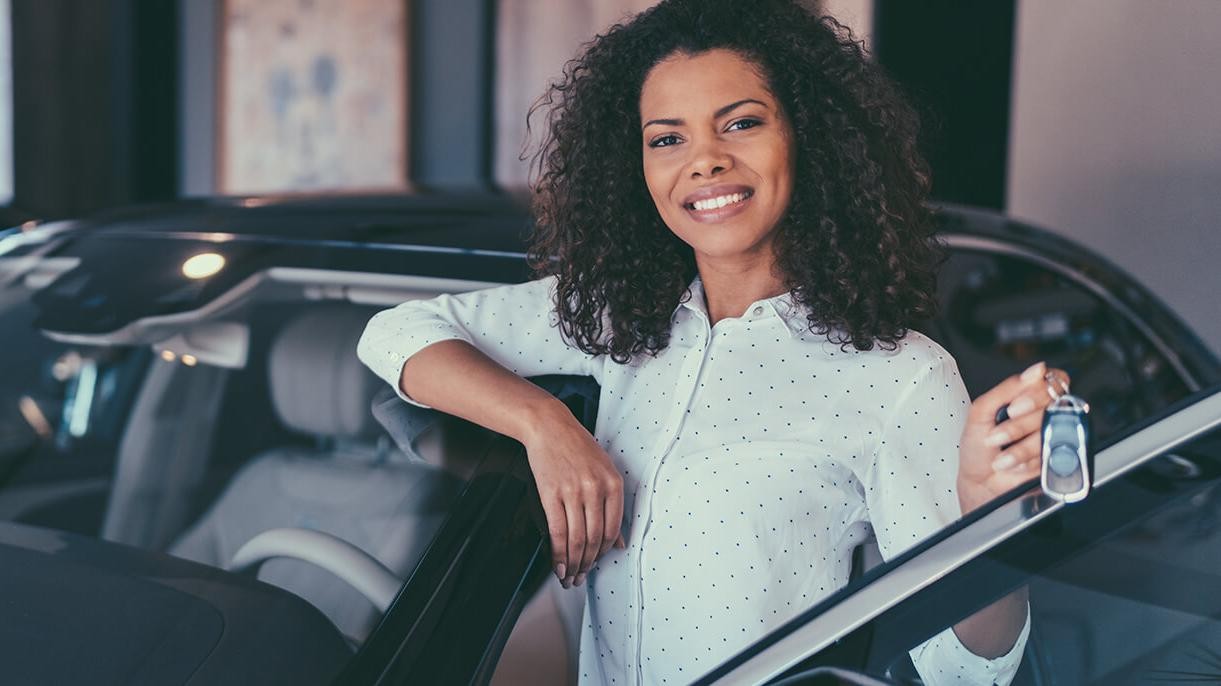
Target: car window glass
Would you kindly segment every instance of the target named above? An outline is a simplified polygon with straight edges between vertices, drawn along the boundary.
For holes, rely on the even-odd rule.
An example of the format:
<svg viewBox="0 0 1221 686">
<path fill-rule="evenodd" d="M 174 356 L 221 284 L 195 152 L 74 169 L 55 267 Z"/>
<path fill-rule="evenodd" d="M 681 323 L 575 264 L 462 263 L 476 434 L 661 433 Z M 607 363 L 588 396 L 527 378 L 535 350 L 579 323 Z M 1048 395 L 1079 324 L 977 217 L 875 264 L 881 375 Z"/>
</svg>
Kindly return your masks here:
<svg viewBox="0 0 1221 686">
<path fill-rule="evenodd" d="M 1170 405 L 1193 390 L 1163 351 L 1120 310 L 1070 278 L 1022 257 L 955 248 L 940 273 L 939 292 L 942 315 L 922 329 L 952 353 L 973 398 L 1004 378 L 1041 359 L 1071 374 L 1073 392 L 1090 402 L 1095 439 L 1103 440 Z"/>
<path fill-rule="evenodd" d="M 286 527 L 323 532 L 359 547 L 405 580 L 445 517 L 464 480 L 401 450 L 371 415 L 373 393 L 385 386 L 356 360 L 355 343 L 369 317 L 380 308 L 285 298 L 269 303 L 238 302 L 219 320 L 166 327 L 146 341 L 128 344 L 60 342 L 40 330 L 35 297 L 18 282 L 0 290 L 0 372 L 5 380 L 0 406 L 0 520 L 96 537 L 223 568 L 231 565 L 240 546 L 265 531 Z M 329 572 L 297 559 L 277 558 L 263 563 L 258 577 L 295 593 L 323 612 L 352 646 L 361 644 L 382 615 L 359 591 Z"/>
<path fill-rule="evenodd" d="M 1108 532 L 1095 538 L 1070 524 L 1054 521 L 1021 535 L 1036 552 L 1040 537 L 1053 536 L 1068 553 L 1042 568 L 1036 553 L 1019 562 L 990 560 L 993 570 L 1014 574 L 1030 593 L 1031 627 L 1014 684 L 1139 684 L 1160 682 L 1221 680 L 1221 598 L 1216 591 L 1221 585 L 1221 449 L 1221 432 L 1216 432 L 1163 455 L 1115 486 L 1105 485 L 1077 508 L 1106 507 L 1108 511 L 1089 513 L 1095 519 L 1115 517 Z M 868 658 L 874 672 L 908 684 L 924 683 L 906 651 L 962 619 L 956 610 L 976 591 L 959 577 L 938 584 L 923 603 L 926 608 L 951 607 L 941 621 L 930 620 L 922 630 Z M 1127 511 L 1094 501 L 1108 488 L 1121 488 L 1124 500 L 1142 503 Z M 872 627 L 877 648 L 877 636 L 904 632 L 892 615 L 882 615 Z M 960 667 L 951 660 L 937 667 L 947 675 Z"/>
</svg>

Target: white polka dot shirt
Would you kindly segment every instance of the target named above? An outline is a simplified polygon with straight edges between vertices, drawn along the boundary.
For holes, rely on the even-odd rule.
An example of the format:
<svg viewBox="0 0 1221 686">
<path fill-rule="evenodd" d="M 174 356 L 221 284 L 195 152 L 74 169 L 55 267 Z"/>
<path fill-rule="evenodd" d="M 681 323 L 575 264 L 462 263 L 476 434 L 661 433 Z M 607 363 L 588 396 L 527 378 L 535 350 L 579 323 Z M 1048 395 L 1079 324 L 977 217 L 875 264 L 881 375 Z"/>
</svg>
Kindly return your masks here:
<svg viewBox="0 0 1221 686">
<path fill-rule="evenodd" d="M 742 315 L 710 325 L 699 278 L 691 286 L 691 298 L 675 310 L 670 345 L 655 357 L 644 356 L 625 365 L 584 353 L 565 342 L 555 323 L 553 278 L 403 304 L 373 316 L 357 347 L 360 359 L 411 403 L 397 386 L 403 363 L 417 351 L 440 340 L 464 339 L 518 375 L 565 374 L 592 375 L 602 387 L 595 437 L 622 472 L 625 490 L 624 550 L 613 548 L 595 564 L 582 591 L 587 593 L 579 665 L 582 684 L 680 684 L 690 682 L 848 582 L 853 549 L 873 535 L 887 560 L 961 516 L 955 490 L 959 438 L 970 401 L 953 359 L 943 348 L 916 331 L 906 336 L 895 351 L 844 351 L 808 330 L 804 314 L 787 294 L 755 302 Z M 1019 663 L 1029 626 L 1008 655 L 990 661 L 968 652 L 950 628 L 913 650 L 912 659 L 927 684 L 1008 684 Z"/>
</svg>

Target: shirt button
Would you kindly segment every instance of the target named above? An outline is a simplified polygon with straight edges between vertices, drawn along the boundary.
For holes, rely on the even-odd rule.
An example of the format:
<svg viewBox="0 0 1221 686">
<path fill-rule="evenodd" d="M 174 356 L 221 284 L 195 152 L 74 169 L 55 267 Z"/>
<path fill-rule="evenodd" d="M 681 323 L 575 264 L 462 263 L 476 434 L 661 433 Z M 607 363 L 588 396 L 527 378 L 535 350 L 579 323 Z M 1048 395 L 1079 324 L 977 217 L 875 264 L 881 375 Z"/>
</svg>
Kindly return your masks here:
<svg viewBox="0 0 1221 686">
<path fill-rule="evenodd" d="M 757 316 L 762 314 L 763 310 L 762 306 L 756 306 L 753 310 L 753 314 Z"/>
</svg>

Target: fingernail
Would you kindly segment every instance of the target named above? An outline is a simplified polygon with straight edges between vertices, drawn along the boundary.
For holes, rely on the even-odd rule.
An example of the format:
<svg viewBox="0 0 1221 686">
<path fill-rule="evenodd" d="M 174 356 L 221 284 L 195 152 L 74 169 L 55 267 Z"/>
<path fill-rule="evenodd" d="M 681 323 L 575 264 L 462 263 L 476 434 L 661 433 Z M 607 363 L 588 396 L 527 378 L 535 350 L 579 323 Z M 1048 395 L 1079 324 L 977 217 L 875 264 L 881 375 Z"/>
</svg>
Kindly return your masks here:
<svg viewBox="0 0 1221 686">
<path fill-rule="evenodd" d="M 1012 468 L 1016 464 L 1016 460 L 1014 456 L 1006 453 L 999 456 L 992 464 L 994 471 L 1004 471 Z"/>
<path fill-rule="evenodd" d="M 562 581 L 566 576 L 566 565 L 563 563 L 558 563 L 555 568 L 557 577 L 559 577 Z"/>
<path fill-rule="evenodd" d="M 579 573 L 575 579 L 575 586 L 582 586 L 587 577 L 587 573 Z"/>
<path fill-rule="evenodd" d="M 1007 411 L 1010 418 L 1012 418 L 1023 415 L 1034 409 L 1035 405 L 1034 401 L 1030 398 L 1026 396 L 1022 396 L 1010 404 Z"/>
<path fill-rule="evenodd" d="M 1003 445 L 1009 441 L 1009 435 L 1005 432 L 993 432 L 984 439 L 984 444 L 989 447 L 994 447 Z"/>
<path fill-rule="evenodd" d="M 1020 375 L 1020 380 L 1025 383 L 1031 383 L 1043 376 L 1045 369 L 1045 362 L 1041 361 L 1029 367 Z"/>
</svg>

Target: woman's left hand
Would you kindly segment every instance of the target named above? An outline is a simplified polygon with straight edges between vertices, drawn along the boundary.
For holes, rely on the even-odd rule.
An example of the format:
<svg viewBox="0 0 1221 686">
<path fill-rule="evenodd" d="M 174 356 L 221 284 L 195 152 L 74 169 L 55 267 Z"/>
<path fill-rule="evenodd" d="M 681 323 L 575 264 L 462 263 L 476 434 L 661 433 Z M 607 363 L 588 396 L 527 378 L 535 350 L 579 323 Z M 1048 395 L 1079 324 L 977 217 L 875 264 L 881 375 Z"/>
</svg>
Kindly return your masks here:
<svg viewBox="0 0 1221 686">
<path fill-rule="evenodd" d="M 1070 376 L 1061 369 L 1047 369 L 1044 362 L 1039 362 L 1018 375 L 1012 375 L 978 398 L 971 404 L 966 425 L 960 441 L 960 458 L 957 483 L 959 501 L 963 514 L 1041 474 L 1041 430 L 1043 410 L 1051 400 L 1045 375 L 1049 370 L 1067 384 Z M 995 421 L 997 411 L 1006 404 L 1009 418 L 998 425 Z"/>
</svg>

